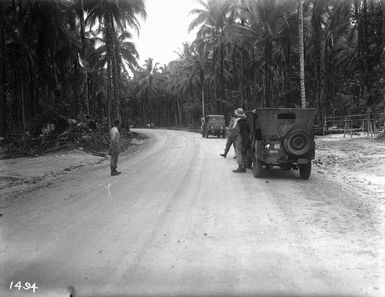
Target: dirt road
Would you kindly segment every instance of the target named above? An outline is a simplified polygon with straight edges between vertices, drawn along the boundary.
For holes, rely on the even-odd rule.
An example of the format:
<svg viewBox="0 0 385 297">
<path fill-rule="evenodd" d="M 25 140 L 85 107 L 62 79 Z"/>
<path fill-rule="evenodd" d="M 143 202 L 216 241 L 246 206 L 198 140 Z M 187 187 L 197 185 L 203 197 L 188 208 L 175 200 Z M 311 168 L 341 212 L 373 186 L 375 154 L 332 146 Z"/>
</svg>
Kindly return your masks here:
<svg viewBox="0 0 385 297">
<path fill-rule="evenodd" d="M 231 171 L 236 168 L 232 150 L 227 159 L 219 158 L 225 143 L 223 139 L 204 139 L 199 134 L 179 131 L 142 130 L 149 138 L 141 149 L 121 160 L 119 168 L 123 173 L 117 177 L 110 177 L 108 167 L 83 169 L 62 177 L 53 183 L 22 195 L 0 199 L 0 216 L 1 235 L 0 250 L 1 296 L 68 296 L 66 287 L 73 286 L 77 296 L 100 296 L 163 295 L 183 296 L 210 295 L 286 296 L 385 296 L 384 202 L 374 197 L 361 195 L 325 174 L 315 172 L 308 181 L 298 179 L 298 172 L 285 172 L 271 169 L 265 178 L 255 179 L 250 170 L 245 174 L 236 174 Z M 11 281 L 36 283 L 36 293 L 9 288 Z"/>
</svg>

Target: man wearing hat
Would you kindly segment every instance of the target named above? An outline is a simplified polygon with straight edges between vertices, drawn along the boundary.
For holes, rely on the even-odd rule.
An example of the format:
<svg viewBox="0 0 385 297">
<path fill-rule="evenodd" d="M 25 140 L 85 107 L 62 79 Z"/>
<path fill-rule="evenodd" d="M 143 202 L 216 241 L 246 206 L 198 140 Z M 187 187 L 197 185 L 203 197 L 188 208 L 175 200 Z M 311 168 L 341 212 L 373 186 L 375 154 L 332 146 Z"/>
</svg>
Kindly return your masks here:
<svg viewBox="0 0 385 297">
<path fill-rule="evenodd" d="M 232 171 L 238 173 L 242 172 L 246 172 L 246 153 L 249 147 L 250 143 L 249 135 L 250 133 L 250 127 L 246 119 L 246 116 L 242 108 L 239 108 L 234 111 L 235 117 L 233 127 L 235 131 L 235 143 L 237 160 L 238 164 L 238 168 Z"/>
<path fill-rule="evenodd" d="M 235 119 L 235 115 L 234 114 L 230 114 L 231 118 L 228 128 L 227 142 L 226 143 L 225 149 L 223 154 L 221 154 L 219 155 L 225 158 L 226 158 L 227 155 L 231 147 L 231 145 L 233 145 L 235 150 L 235 129 L 233 128 Z"/>
</svg>

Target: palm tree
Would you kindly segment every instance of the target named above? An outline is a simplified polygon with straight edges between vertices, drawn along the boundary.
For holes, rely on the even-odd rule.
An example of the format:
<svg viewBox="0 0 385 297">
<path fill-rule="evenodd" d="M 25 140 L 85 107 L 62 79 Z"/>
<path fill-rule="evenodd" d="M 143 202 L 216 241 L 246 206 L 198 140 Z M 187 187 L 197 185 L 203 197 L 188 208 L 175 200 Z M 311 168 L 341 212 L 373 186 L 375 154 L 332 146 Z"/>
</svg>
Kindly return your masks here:
<svg viewBox="0 0 385 297">
<path fill-rule="evenodd" d="M 178 53 L 179 59 L 170 63 L 166 73 L 167 76 L 166 83 L 167 92 L 175 99 L 177 107 L 178 113 L 179 125 L 182 125 L 182 117 L 183 119 L 182 111 L 182 107 L 185 101 L 184 98 L 188 100 L 189 96 L 192 92 L 193 87 L 190 82 L 189 74 L 185 67 L 186 67 L 185 62 L 186 64 L 187 59 L 191 58 L 191 54 L 189 45 L 185 42 L 182 53 Z"/>
<path fill-rule="evenodd" d="M 111 115 L 120 118 L 119 104 L 117 102 L 118 98 L 117 57 L 118 50 L 116 48 L 116 30 L 124 31 L 129 26 L 139 31 L 139 22 L 136 16 L 138 15 L 145 19 L 146 15 L 144 0 L 118 0 L 114 1 L 110 0 L 93 0 L 97 2 L 90 11 L 87 20 L 92 28 L 98 19 L 100 27 L 103 24 L 103 36 L 106 47 L 107 69 L 107 78 L 108 82 L 107 87 L 108 119 L 109 126 L 111 123 Z"/>
<path fill-rule="evenodd" d="M 191 86 L 198 87 L 200 91 L 201 102 L 202 110 L 202 117 L 204 118 L 206 114 L 205 111 L 205 85 L 208 78 L 206 74 L 206 68 L 210 68 L 209 61 L 208 52 L 207 48 L 204 43 L 201 39 L 197 39 L 192 45 L 192 52 L 188 59 L 185 60 L 184 66 L 185 70 L 189 74 L 188 78 Z"/>
<path fill-rule="evenodd" d="M 134 71 L 134 77 L 137 83 L 136 96 L 141 97 L 147 99 L 148 115 L 145 119 L 152 123 L 154 122 L 155 118 L 155 104 L 153 96 L 155 92 L 159 89 L 160 84 L 159 67 L 159 63 L 154 63 L 153 58 L 148 58 L 142 68 L 137 71 Z M 145 105 L 142 101 L 143 107 L 143 114 L 145 109 Z"/>
<path fill-rule="evenodd" d="M 273 58 L 274 47 L 281 38 L 286 29 L 290 27 L 287 20 L 293 13 L 293 7 L 291 1 L 262 0 L 258 1 L 250 0 L 245 0 L 239 8 L 239 19 L 243 20 L 241 24 L 237 24 L 229 25 L 226 29 L 226 33 L 233 43 L 240 43 L 251 52 L 252 59 L 251 63 L 255 63 L 257 58 L 257 54 L 260 54 L 261 67 L 263 64 L 264 88 L 264 106 L 270 106 L 272 102 L 273 76 L 273 71 L 274 67 Z"/>
<path fill-rule="evenodd" d="M 208 0 L 206 3 L 201 0 L 198 3 L 203 7 L 200 9 L 194 9 L 189 13 L 197 16 L 191 23 L 188 28 L 189 32 L 198 27 L 197 37 L 206 43 L 207 50 L 212 52 L 213 63 L 213 67 L 216 68 L 216 62 L 218 54 L 219 56 L 219 80 L 221 101 L 225 99 L 225 49 L 227 42 L 224 32 L 226 27 L 231 9 L 235 1 L 231 0 L 226 0 L 222 1 L 216 0 Z M 213 75 L 214 81 L 216 81 L 216 75 L 214 72 Z M 217 98 L 216 94 L 213 95 Z"/>
<path fill-rule="evenodd" d="M 116 93 L 113 94 L 116 98 L 114 103 L 116 112 L 120 110 L 121 86 L 122 76 L 128 76 L 127 70 L 125 69 L 126 65 L 133 73 L 139 66 L 137 60 L 139 56 L 134 43 L 129 40 L 133 37 L 129 32 L 125 32 L 114 38 L 115 42 L 115 61 L 116 65 L 115 80 Z M 100 45 L 93 53 L 92 56 L 93 64 L 99 68 L 105 68 L 108 64 L 107 46 L 105 43 L 105 39 L 98 37 L 96 33 L 93 33 L 95 41 L 96 39 Z M 114 113 L 115 117 L 119 119 L 119 113 Z"/>
</svg>

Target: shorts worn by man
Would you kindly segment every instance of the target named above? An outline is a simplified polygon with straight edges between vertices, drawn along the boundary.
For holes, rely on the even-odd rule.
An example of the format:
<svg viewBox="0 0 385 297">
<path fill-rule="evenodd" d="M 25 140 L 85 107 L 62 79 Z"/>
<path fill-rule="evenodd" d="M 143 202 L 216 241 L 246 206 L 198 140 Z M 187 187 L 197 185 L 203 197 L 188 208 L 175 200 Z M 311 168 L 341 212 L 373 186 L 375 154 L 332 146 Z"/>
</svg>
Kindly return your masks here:
<svg viewBox="0 0 385 297">
<path fill-rule="evenodd" d="M 115 119 L 114 123 L 114 127 L 111 128 L 110 133 L 110 150 L 111 158 L 110 162 L 111 172 L 111 176 L 115 176 L 121 174 L 121 172 L 117 171 L 118 156 L 120 152 L 120 134 L 118 130 L 118 126 L 120 125 L 120 121 Z"/>
<path fill-rule="evenodd" d="M 246 116 L 242 108 L 239 108 L 234 112 L 236 117 L 233 128 L 235 129 L 235 143 L 238 168 L 232 171 L 237 173 L 241 172 L 246 172 L 247 155 L 246 154 L 248 149 L 250 145 L 250 141 L 249 137 L 250 129 L 249 125 L 246 119 Z"/>
</svg>

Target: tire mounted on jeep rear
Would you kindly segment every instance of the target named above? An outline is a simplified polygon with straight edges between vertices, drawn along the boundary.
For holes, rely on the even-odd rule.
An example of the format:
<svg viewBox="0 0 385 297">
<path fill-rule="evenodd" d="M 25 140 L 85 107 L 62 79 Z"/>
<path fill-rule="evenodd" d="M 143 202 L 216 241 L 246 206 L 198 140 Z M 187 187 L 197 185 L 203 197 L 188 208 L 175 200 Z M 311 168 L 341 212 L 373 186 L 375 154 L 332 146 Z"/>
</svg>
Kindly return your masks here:
<svg viewBox="0 0 385 297">
<path fill-rule="evenodd" d="M 293 156 L 299 157 L 302 156 L 306 155 L 313 147 L 314 143 L 311 136 L 310 135 L 306 130 L 300 129 L 296 129 L 288 134 L 285 138 L 284 141 L 284 147 L 287 153 Z"/>
</svg>

